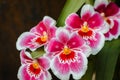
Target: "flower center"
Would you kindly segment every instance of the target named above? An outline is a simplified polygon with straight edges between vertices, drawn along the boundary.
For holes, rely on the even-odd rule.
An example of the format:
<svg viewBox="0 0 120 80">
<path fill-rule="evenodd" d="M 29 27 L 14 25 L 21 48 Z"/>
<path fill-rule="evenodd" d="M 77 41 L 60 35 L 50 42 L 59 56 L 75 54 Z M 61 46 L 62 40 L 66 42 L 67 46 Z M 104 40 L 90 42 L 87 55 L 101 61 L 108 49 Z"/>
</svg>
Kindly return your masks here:
<svg viewBox="0 0 120 80">
<path fill-rule="evenodd" d="M 34 69 L 39 69 L 40 67 L 38 63 L 36 62 L 35 61 L 32 65 Z"/>
<path fill-rule="evenodd" d="M 37 43 L 42 44 L 47 42 L 48 38 L 48 36 L 46 32 L 43 32 L 43 35 L 37 38 L 36 41 Z"/>
<path fill-rule="evenodd" d="M 34 61 L 36 62 L 34 62 L 31 64 L 30 65 L 28 68 L 28 73 L 32 76 L 36 77 L 40 75 L 41 71 L 41 68 L 38 62 Z"/>
<path fill-rule="evenodd" d="M 72 52 L 71 51 L 66 45 L 63 50 L 63 54 L 68 55 Z"/>
<path fill-rule="evenodd" d="M 83 26 L 81 27 L 81 31 L 87 33 L 89 30 L 89 26 L 88 28 L 87 22 L 84 22 Z"/>
</svg>

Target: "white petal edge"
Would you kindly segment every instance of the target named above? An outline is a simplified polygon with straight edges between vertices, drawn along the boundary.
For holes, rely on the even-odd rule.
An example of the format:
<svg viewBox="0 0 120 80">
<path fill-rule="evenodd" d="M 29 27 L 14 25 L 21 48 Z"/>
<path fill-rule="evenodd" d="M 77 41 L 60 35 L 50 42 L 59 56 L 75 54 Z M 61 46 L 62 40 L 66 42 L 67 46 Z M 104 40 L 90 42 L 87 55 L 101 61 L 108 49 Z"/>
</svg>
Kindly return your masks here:
<svg viewBox="0 0 120 80">
<path fill-rule="evenodd" d="M 108 5 L 108 0 L 95 0 L 94 5 L 94 7 L 95 9 L 102 4 Z"/>
<path fill-rule="evenodd" d="M 51 26 L 56 25 L 56 21 L 52 18 L 48 16 L 44 16 L 43 20 L 44 24 L 46 24 L 48 19 L 50 22 L 51 23 L 47 24 Z"/>
</svg>

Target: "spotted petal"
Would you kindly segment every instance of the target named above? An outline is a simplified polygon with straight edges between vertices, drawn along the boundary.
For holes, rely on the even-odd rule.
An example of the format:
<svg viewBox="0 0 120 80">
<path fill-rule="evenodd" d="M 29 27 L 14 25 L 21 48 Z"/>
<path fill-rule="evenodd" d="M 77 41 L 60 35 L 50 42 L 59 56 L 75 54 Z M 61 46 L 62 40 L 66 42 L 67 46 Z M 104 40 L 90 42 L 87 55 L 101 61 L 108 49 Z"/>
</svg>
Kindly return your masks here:
<svg viewBox="0 0 120 80">
<path fill-rule="evenodd" d="M 73 33 L 70 38 L 70 39 L 67 43 L 67 44 L 69 47 L 69 48 L 73 49 L 77 49 L 84 45 L 85 43 L 86 42 L 82 39 L 83 38 L 78 35 L 79 34 Z"/>
<path fill-rule="evenodd" d="M 101 28 L 104 23 L 103 19 L 100 14 L 96 13 L 88 20 L 88 24 L 90 28 L 91 27 L 93 29 L 101 29 Z"/>
</svg>

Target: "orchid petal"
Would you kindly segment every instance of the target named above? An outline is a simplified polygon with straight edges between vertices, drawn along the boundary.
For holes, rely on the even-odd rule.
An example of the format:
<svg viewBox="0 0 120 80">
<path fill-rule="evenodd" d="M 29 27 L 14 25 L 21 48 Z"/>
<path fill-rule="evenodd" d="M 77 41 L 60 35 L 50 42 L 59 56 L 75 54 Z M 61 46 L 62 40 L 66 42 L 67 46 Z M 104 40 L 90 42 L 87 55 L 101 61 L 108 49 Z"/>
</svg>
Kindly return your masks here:
<svg viewBox="0 0 120 80">
<path fill-rule="evenodd" d="M 69 15 L 66 19 L 65 24 L 69 27 L 74 28 L 72 29 L 76 28 L 80 28 L 82 26 L 83 22 L 80 18 L 76 13 L 73 13 Z"/>
<path fill-rule="evenodd" d="M 94 11 L 93 7 L 91 5 L 87 4 L 83 6 L 81 10 L 81 14 L 82 20 L 86 21 L 93 15 Z"/>
<path fill-rule="evenodd" d="M 87 63 L 88 63 L 87 59 L 85 55 L 79 52 L 78 55 L 77 60 L 75 62 L 71 62 L 70 64 L 71 72 L 72 70 L 72 75 L 74 79 L 80 79 L 85 73 L 87 69 Z"/>
<path fill-rule="evenodd" d="M 36 30 L 39 35 L 43 35 L 43 32 L 47 32 L 47 26 L 45 25 L 43 21 L 41 21 L 37 24 L 36 29 Z"/>
<path fill-rule="evenodd" d="M 100 14 L 96 13 L 88 20 L 89 27 L 91 27 L 93 29 L 100 29 L 102 26 L 104 22 L 103 19 Z"/>
<path fill-rule="evenodd" d="M 19 68 L 17 76 L 19 80 L 30 80 L 31 78 L 32 77 L 28 74 L 27 69 L 27 65 L 23 65 Z"/>
<path fill-rule="evenodd" d="M 98 12 L 103 12 L 103 11 L 108 4 L 108 0 L 95 0 L 94 6 L 96 10 L 97 9 Z"/>
<path fill-rule="evenodd" d="M 32 62 L 32 57 L 29 52 L 25 52 L 25 50 L 22 50 L 20 53 L 21 64 L 25 64 L 31 62 Z"/>
<path fill-rule="evenodd" d="M 43 68 L 47 70 L 48 70 L 50 66 L 49 62 L 50 63 L 49 59 L 46 58 L 46 57 L 42 57 L 37 59 L 38 62 L 42 67 Z"/>
<path fill-rule="evenodd" d="M 120 34 L 120 23 L 119 25 L 120 21 L 120 20 L 114 20 L 114 25 L 110 30 L 111 35 L 116 39 L 117 39 Z"/>
<path fill-rule="evenodd" d="M 70 74 L 70 69 L 68 64 L 66 63 L 61 63 L 59 59 L 57 58 L 59 57 L 55 57 L 53 61 L 51 63 L 51 69 L 52 71 L 59 79 L 64 80 L 69 80 Z"/>
<path fill-rule="evenodd" d="M 72 49 L 75 48 L 79 48 L 85 44 L 85 41 L 82 39 L 83 38 L 78 35 L 79 34 L 73 33 L 71 36 L 70 40 L 67 42 L 67 45 L 70 46 L 68 47 Z"/>
<path fill-rule="evenodd" d="M 25 32 L 21 34 L 16 43 L 16 46 L 18 50 L 20 50 L 24 49 L 29 48 L 33 49 L 34 47 L 33 43 L 32 45 L 32 40 L 36 37 L 33 33 L 27 32 Z"/>
<path fill-rule="evenodd" d="M 50 41 L 47 46 L 46 51 L 46 52 L 50 53 L 53 52 L 57 52 L 61 51 L 64 46 L 62 43 L 55 39 L 54 39 L 50 40 Z"/>
<path fill-rule="evenodd" d="M 64 44 L 68 41 L 70 37 L 69 34 L 70 34 L 69 31 L 63 28 L 58 28 L 56 32 L 56 36 L 59 41 Z"/>
<path fill-rule="evenodd" d="M 56 25 L 56 21 L 50 17 L 49 16 L 45 16 L 43 19 L 43 23 L 46 25 L 51 26 Z"/>
<path fill-rule="evenodd" d="M 105 39 L 104 35 L 101 33 L 96 33 L 95 35 L 95 39 L 93 39 L 89 40 L 89 45 L 92 49 L 92 54 L 95 55 L 102 49 L 104 45 Z"/>
<path fill-rule="evenodd" d="M 87 45 L 84 45 L 80 48 L 82 53 L 85 53 L 83 54 L 87 57 L 89 57 L 92 52 L 91 48 Z"/>
<path fill-rule="evenodd" d="M 107 6 L 104 11 L 105 11 L 105 15 L 108 16 L 112 16 L 118 13 L 119 12 L 119 8 L 115 3 L 111 2 L 107 5 Z"/>
</svg>

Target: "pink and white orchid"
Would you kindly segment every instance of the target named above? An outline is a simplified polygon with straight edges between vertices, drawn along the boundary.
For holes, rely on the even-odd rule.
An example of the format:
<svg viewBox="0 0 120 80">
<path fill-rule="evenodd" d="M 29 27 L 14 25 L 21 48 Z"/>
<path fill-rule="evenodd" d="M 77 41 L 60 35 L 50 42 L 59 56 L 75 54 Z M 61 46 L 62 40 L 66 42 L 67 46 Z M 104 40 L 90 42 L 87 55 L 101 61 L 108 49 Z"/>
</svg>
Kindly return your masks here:
<svg viewBox="0 0 120 80">
<path fill-rule="evenodd" d="M 96 11 L 100 13 L 103 18 L 106 22 L 107 26 L 108 24 L 109 30 L 106 34 L 105 32 L 106 41 L 107 40 L 117 39 L 120 34 L 120 8 L 113 2 L 109 2 L 106 0 L 95 0 L 95 2 L 94 7 Z"/>
<path fill-rule="evenodd" d="M 50 66 L 49 59 L 48 59 L 45 57 L 41 57 L 37 59 L 33 59 L 30 54 L 31 53 L 24 51 L 26 50 L 22 50 L 20 54 L 21 62 L 22 65 L 21 66 L 19 69 L 18 74 L 18 79 L 21 80 L 51 80 L 51 76 L 49 72 L 48 71 L 48 70 Z"/>
<path fill-rule="evenodd" d="M 75 13 L 70 14 L 67 18 L 65 24 L 66 22 L 66 26 L 69 30 L 77 32 L 79 35 L 81 39 L 81 36 L 92 49 L 92 54 L 94 55 L 96 54 L 103 48 L 105 40 L 104 35 L 101 33 L 107 30 L 104 30 L 102 26 L 104 25 L 104 22 L 100 14 L 96 13 L 91 5 L 84 5 L 81 11 L 81 18 Z"/>
<path fill-rule="evenodd" d="M 41 21 L 34 27 L 29 31 L 31 32 L 26 32 L 22 33 L 20 37 L 18 39 L 16 45 L 18 50 L 27 49 L 28 48 L 33 51 L 42 46 L 47 44 L 52 37 L 54 36 L 56 29 L 55 24 L 56 24 L 55 20 L 54 20 L 51 18 L 47 16 L 45 16 L 42 21 Z"/>
<path fill-rule="evenodd" d="M 87 57 L 85 56 L 89 56 L 91 51 L 91 48 L 90 47 L 86 45 L 85 41 L 81 38 L 80 38 L 78 34 L 74 33 L 70 33 L 69 31 L 64 28 L 58 28 L 56 32 L 56 37 L 51 39 L 50 43 L 49 41 L 47 48 L 46 46 L 46 51 L 51 59 L 50 55 L 51 57 L 52 55 L 51 64 L 51 69 L 52 71 L 59 79 L 64 80 L 69 80 L 70 75 L 71 73 L 74 79 L 79 79 L 85 74 L 87 67 Z"/>
</svg>

